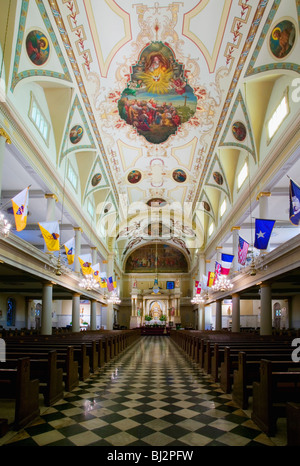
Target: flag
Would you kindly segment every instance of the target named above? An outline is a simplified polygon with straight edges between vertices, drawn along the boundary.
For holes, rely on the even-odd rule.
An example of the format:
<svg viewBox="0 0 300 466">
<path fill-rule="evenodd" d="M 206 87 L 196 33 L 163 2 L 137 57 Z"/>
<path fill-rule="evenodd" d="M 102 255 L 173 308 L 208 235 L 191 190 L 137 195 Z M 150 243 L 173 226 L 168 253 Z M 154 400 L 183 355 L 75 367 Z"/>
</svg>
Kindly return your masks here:
<svg viewBox="0 0 300 466">
<path fill-rule="evenodd" d="M 28 205 L 28 198 L 29 186 L 22 191 L 14 197 L 11 199 L 17 231 L 22 231 L 26 226 L 27 221 Z"/>
<path fill-rule="evenodd" d="M 290 179 L 289 198 L 290 206 L 289 215 L 290 222 L 298 226 L 300 221 L 300 188 L 296 183 L 291 180 Z"/>
<path fill-rule="evenodd" d="M 221 272 L 222 275 L 228 275 L 231 267 L 234 256 L 235 255 L 226 254 L 222 254 L 222 259 Z"/>
<path fill-rule="evenodd" d="M 220 263 L 216 261 L 215 264 L 215 280 L 217 280 L 221 273 L 221 265 Z"/>
<path fill-rule="evenodd" d="M 101 272 L 100 275 L 100 284 L 101 288 L 107 288 L 106 274 L 105 272 Z"/>
<path fill-rule="evenodd" d="M 215 274 L 214 272 L 210 272 L 209 271 L 208 276 L 207 286 L 210 287 L 213 285 L 215 278 Z"/>
<path fill-rule="evenodd" d="M 201 294 L 201 285 L 200 281 L 195 281 L 195 288 L 196 294 Z"/>
<path fill-rule="evenodd" d="M 114 290 L 113 281 L 112 277 L 109 277 L 107 280 L 107 287 L 108 291 L 112 291 Z"/>
<path fill-rule="evenodd" d="M 258 249 L 264 250 L 267 249 L 269 241 L 275 222 L 275 220 L 257 219 L 255 221 L 255 238 L 254 247 Z"/>
<path fill-rule="evenodd" d="M 113 284 L 114 289 L 118 288 L 117 287 L 117 281 L 115 280 L 114 279 Z"/>
<path fill-rule="evenodd" d="M 64 244 L 66 254 L 69 265 L 71 265 L 74 263 L 75 253 L 75 237 L 73 237 Z"/>
<path fill-rule="evenodd" d="M 93 271 L 91 267 L 92 263 L 91 258 L 91 254 L 87 254 L 79 256 L 78 257 L 81 267 L 84 276 L 85 275 L 92 275 Z"/>
<path fill-rule="evenodd" d="M 238 255 L 238 260 L 239 264 L 244 265 L 245 265 L 248 251 L 249 245 L 249 243 L 239 236 Z"/>
<path fill-rule="evenodd" d="M 48 250 L 51 251 L 59 251 L 60 247 L 59 238 L 60 237 L 59 232 L 59 225 L 57 221 L 53 221 L 55 222 L 48 222 L 38 223 L 39 226 L 46 244 Z"/>
<path fill-rule="evenodd" d="M 98 263 L 96 264 L 95 264 L 91 266 L 94 278 L 100 283 L 101 279 L 100 276 L 100 264 Z"/>
</svg>

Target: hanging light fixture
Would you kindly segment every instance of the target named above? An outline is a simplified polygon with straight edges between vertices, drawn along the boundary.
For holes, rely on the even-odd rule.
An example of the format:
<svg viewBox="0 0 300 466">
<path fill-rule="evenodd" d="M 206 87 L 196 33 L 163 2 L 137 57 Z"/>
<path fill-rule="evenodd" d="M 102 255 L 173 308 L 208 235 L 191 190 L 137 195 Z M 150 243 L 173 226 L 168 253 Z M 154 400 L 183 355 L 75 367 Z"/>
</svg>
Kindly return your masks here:
<svg viewBox="0 0 300 466">
<path fill-rule="evenodd" d="M 118 295 L 114 292 L 108 297 L 107 301 L 110 303 L 116 304 L 120 304 L 121 302 L 121 301 Z"/>
<path fill-rule="evenodd" d="M 205 298 L 203 295 L 196 295 L 191 299 L 191 303 L 194 304 L 199 304 L 204 303 L 206 299 Z"/>
<path fill-rule="evenodd" d="M 92 274 L 86 274 L 82 279 L 79 284 L 80 287 L 83 288 L 88 291 L 96 291 L 100 287 L 99 283 L 94 277 Z"/>
<path fill-rule="evenodd" d="M 7 220 L 2 212 L 0 212 L 0 232 L 2 236 L 6 237 L 9 235 L 11 227 L 11 225 Z"/>
<path fill-rule="evenodd" d="M 225 291 L 229 291 L 233 289 L 233 285 L 229 279 L 224 275 L 219 275 L 219 276 L 216 281 L 212 286 L 212 289 L 215 291 L 220 291 L 224 292 Z"/>
</svg>

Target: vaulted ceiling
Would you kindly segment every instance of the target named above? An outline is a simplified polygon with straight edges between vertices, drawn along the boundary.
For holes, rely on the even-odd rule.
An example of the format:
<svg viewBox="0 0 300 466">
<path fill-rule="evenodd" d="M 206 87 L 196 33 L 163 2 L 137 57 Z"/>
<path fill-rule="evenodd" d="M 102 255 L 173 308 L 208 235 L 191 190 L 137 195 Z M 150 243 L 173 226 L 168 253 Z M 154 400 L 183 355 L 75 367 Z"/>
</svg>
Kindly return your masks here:
<svg viewBox="0 0 300 466">
<path fill-rule="evenodd" d="M 252 243 L 252 219 L 260 216 L 258 195 L 262 191 L 271 193 L 269 200 L 269 216 L 277 221 L 271 243 L 272 249 L 300 232 L 288 222 L 288 195 L 289 175 L 300 183 L 299 142 L 299 103 L 292 96 L 299 74 L 300 44 L 299 40 L 300 0 L 186 0 L 181 2 L 155 1 L 136 3 L 125 0 L 23 0 L 8 2 L 11 8 L 1 19 L 1 43 L 11 52 L 4 59 L 7 107 L 16 111 L 23 131 L 8 150 L 2 181 L 3 200 L 27 184 L 31 184 L 31 226 L 22 236 L 38 245 L 42 242 L 38 229 L 33 227 L 45 212 L 45 201 L 41 202 L 41 195 L 51 189 L 52 172 L 61 181 L 55 189 L 58 196 L 57 213 L 68 240 L 68 225 L 81 222 L 76 216 L 76 205 L 86 214 L 90 202 L 94 209 L 93 220 L 87 215 L 84 227 L 90 226 L 106 251 L 117 251 L 122 267 L 123 253 L 157 238 L 153 230 L 149 235 L 148 225 L 162 222 L 171 235 L 165 240 L 182 249 L 206 251 L 213 258 L 217 244 L 232 251 L 231 227 L 239 225 L 243 238 Z M 45 147 L 35 127 L 28 119 L 28 110 L 33 94 L 53 128 Z M 285 92 L 288 96 L 289 113 L 280 130 L 269 141 L 266 124 Z M 32 165 L 22 151 L 26 138 L 49 164 L 45 172 Z M 65 179 L 69 163 L 79 178 L 76 194 Z M 27 45 L 38 38 L 44 38 L 40 55 L 32 55 Z M 246 160 L 250 174 L 240 188 L 237 184 L 237 177 Z M 227 209 L 221 217 L 220 208 L 225 199 Z M 210 237 L 207 230 L 212 223 L 216 228 Z M 21 170 L 28 165 L 26 181 Z M 86 232 L 85 245 L 93 240 Z"/>
</svg>

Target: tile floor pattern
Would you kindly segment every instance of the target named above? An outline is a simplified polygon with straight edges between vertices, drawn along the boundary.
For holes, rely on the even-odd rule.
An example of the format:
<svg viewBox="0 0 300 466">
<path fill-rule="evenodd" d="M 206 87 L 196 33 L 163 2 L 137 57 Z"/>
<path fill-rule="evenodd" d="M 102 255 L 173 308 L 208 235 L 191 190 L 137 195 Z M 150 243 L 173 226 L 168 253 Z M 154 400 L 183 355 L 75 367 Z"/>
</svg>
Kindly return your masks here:
<svg viewBox="0 0 300 466">
<path fill-rule="evenodd" d="M 39 419 L 21 431 L 7 434 L 4 438 L 3 446 L 170 446 L 270 446 L 274 444 L 270 438 L 260 431 L 247 415 L 231 401 L 231 396 L 223 393 L 221 389 L 167 337 L 145 336 L 81 384 L 73 391 L 65 394 L 65 398 L 54 405 L 43 410 Z"/>
</svg>

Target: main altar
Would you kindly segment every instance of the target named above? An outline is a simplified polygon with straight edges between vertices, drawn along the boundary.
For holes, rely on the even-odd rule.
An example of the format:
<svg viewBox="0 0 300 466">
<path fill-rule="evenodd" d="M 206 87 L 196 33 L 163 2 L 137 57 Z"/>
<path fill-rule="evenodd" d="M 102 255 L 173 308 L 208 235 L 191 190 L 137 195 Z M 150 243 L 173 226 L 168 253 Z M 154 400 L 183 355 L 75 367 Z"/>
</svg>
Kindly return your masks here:
<svg viewBox="0 0 300 466">
<path fill-rule="evenodd" d="M 171 327 L 181 322 L 180 311 L 180 293 L 179 282 L 176 282 L 177 286 L 170 290 L 163 290 L 160 288 L 158 293 L 138 289 L 134 281 L 131 292 L 131 311 L 130 328 L 142 328 L 144 333 L 151 334 L 162 334 L 164 331 L 169 333 Z"/>
</svg>

